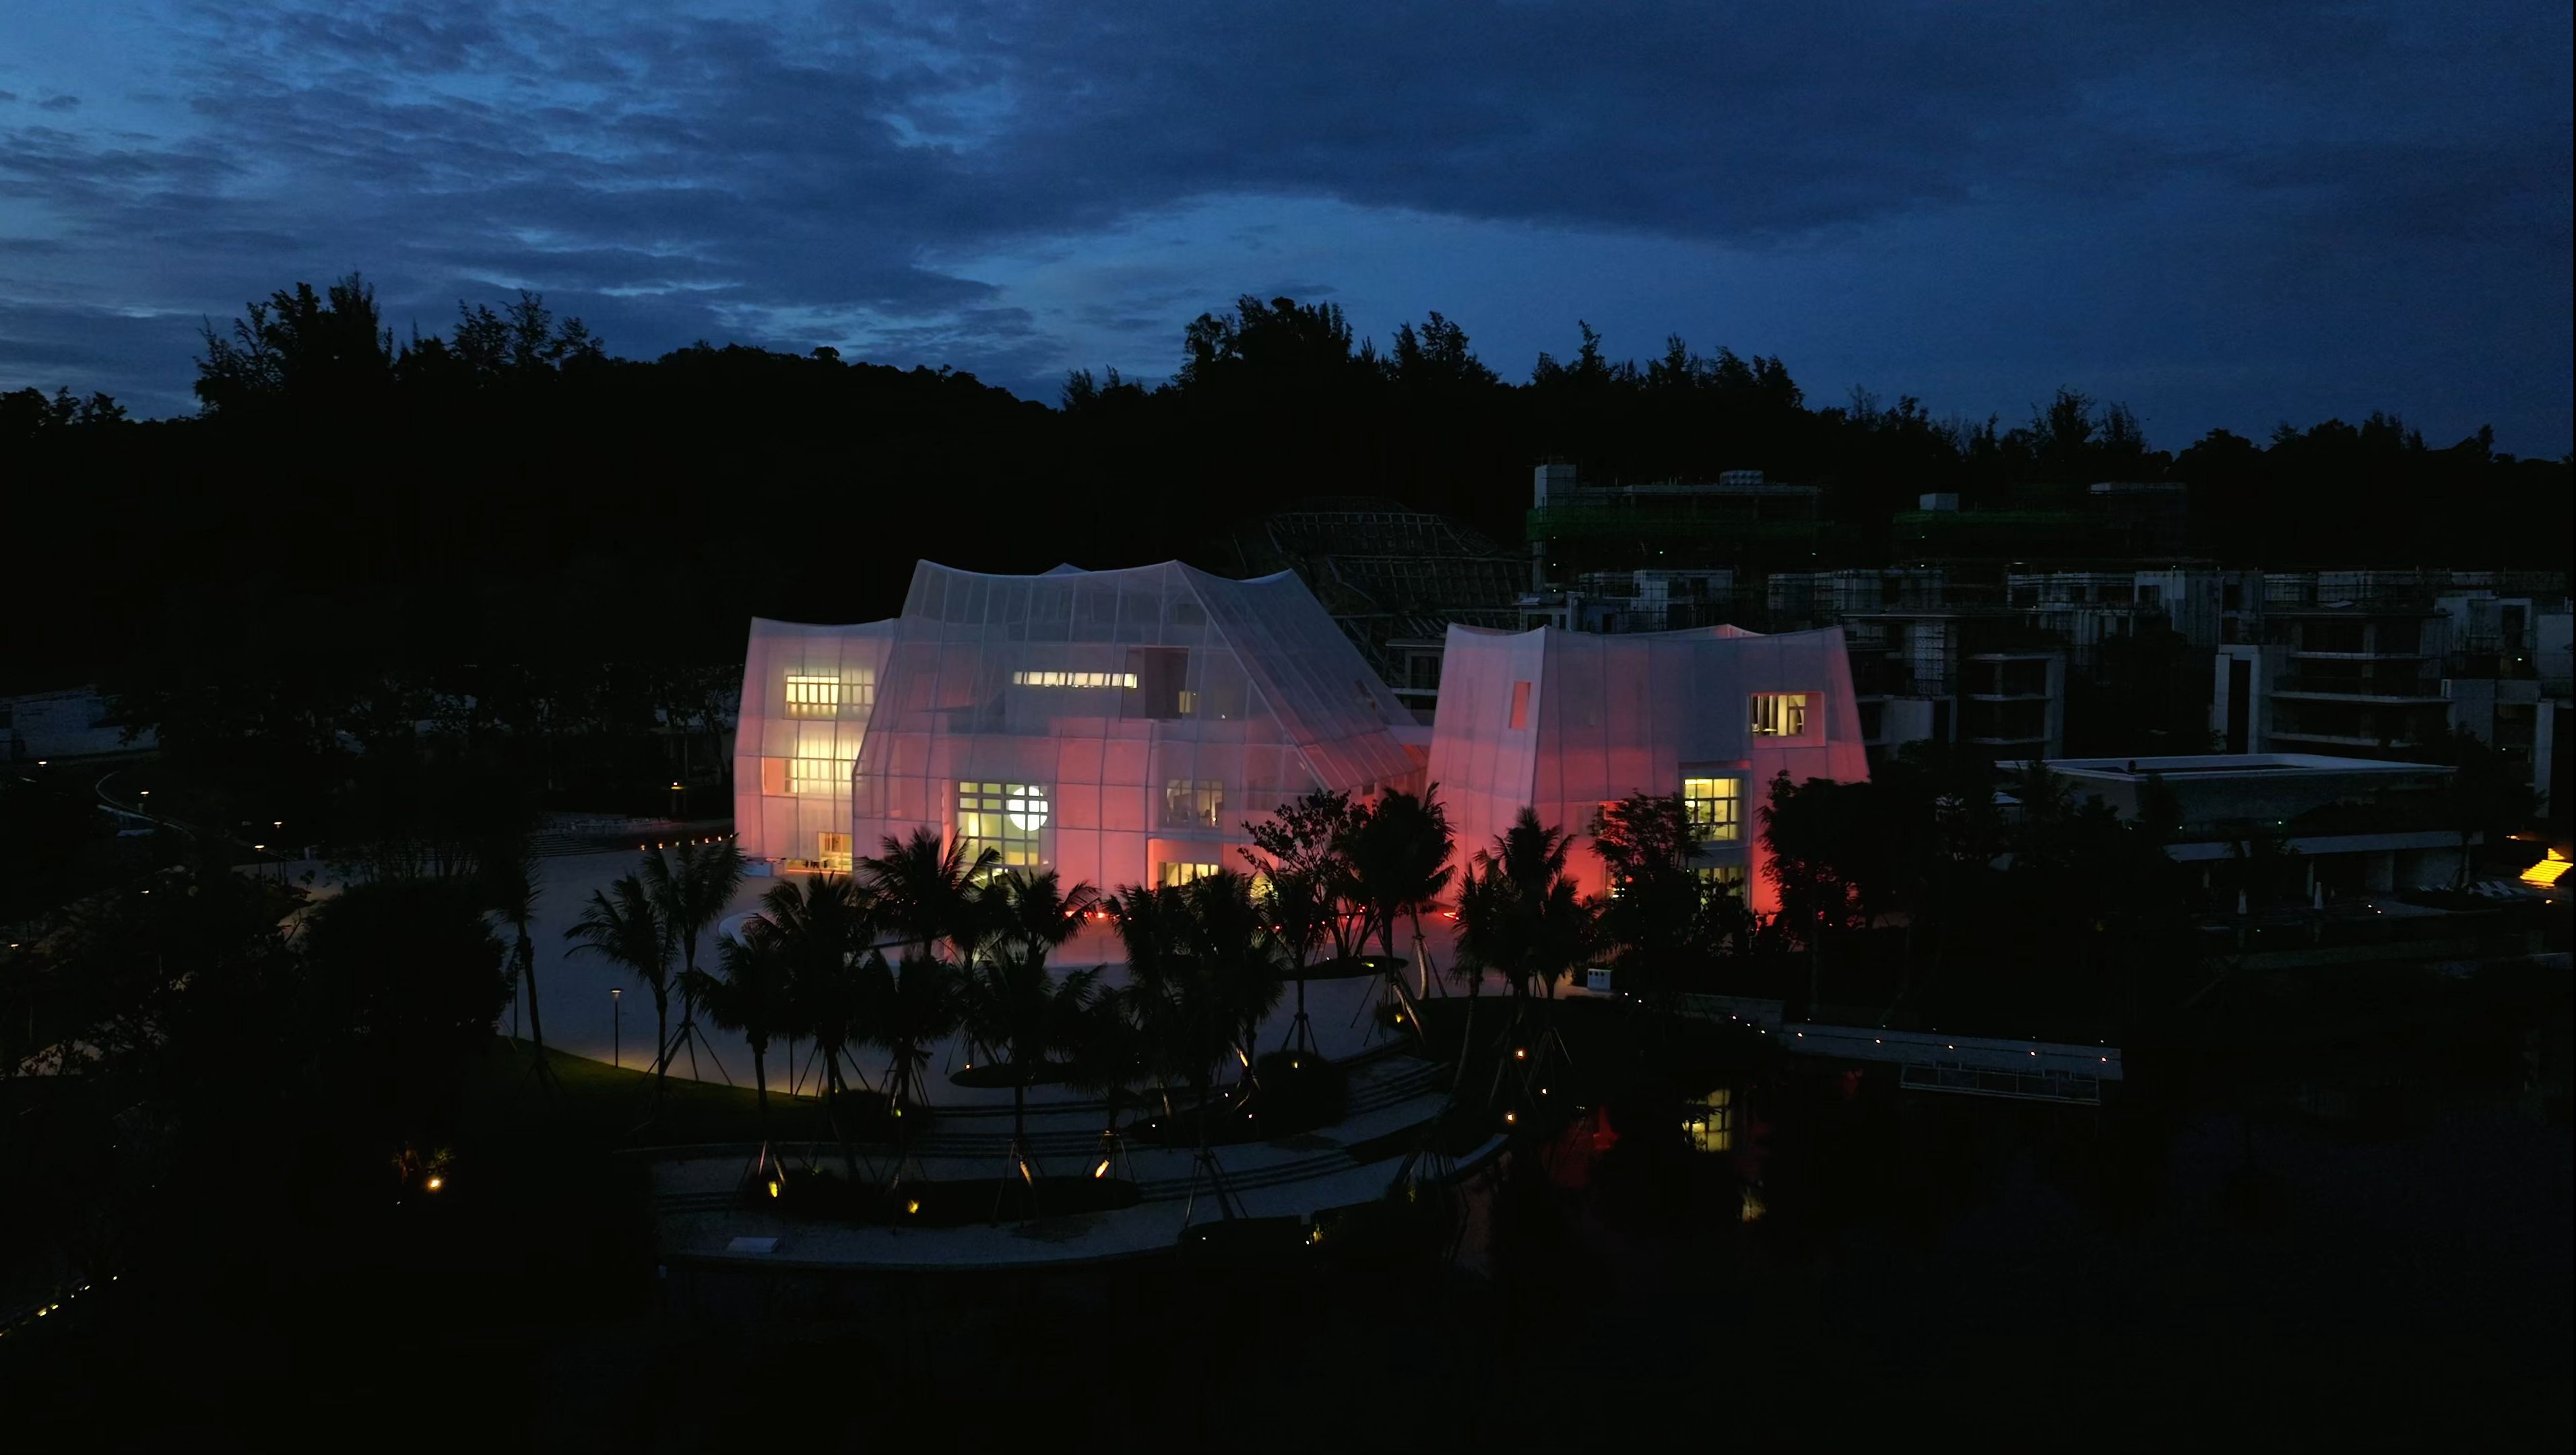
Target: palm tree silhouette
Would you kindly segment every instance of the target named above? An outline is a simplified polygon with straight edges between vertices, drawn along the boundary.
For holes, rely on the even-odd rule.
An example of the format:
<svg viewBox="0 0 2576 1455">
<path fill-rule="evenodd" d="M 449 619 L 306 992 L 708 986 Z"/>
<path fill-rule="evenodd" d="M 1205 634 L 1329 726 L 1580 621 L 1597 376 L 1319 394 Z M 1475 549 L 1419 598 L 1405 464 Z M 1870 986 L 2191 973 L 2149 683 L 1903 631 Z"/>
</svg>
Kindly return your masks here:
<svg viewBox="0 0 2576 1455">
<path fill-rule="evenodd" d="M 1057 873 L 1010 870 L 988 880 L 981 894 L 990 941 L 979 964 L 970 963 L 960 977 L 961 1016 L 971 1039 L 1006 1062 L 1012 1074 L 1014 1161 L 1021 1161 L 1025 1135 L 1025 1092 L 1047 1057 L 1063 1045 L 1072 1022 L 1091 995 L 1097 968 L 1056 979 L 1046 969 L 1048 954 L 1072 937 L 1099 895 L 1088 883 L 1061 890 Z"/>
<path fill-rule="evenodd" d="M 859 966 L 859 1018 L 870 1043 L 887 1051 L 890 1059 L 886 1090 L 899 1150 L 896 1180 L 901 1181 L 914 1137 L 912 1126 L 903 1121 L 908 1107 L 915 1112 L 927 1109 L 923 1072 L 932 1046 L 959 1028 L 956 967 L 929 954 L 905 954 L 898 965 L 890 966 L 881 952 L 871 949 Z"/>
<path fill-rule="evenodd" d="M 694 1075 L 697 1040 L 695 1025 L 698 944 L 701 937 L 723 912 L 744 878 L 744 862 L 738 848 L 729 840 L 713 844 L 683 843 L 673 856 L 658 847 L 645 853 L 642 866 L 642 881 L 681 952 L 682 1022 L 678 1037 L 688 1046 Z"/>
<path fill-rule="evenodd" d="M 968 860 L 963 840 L 943 845 L 937 829 L 921 828 L 902 840 L 889 835 L 882 840 L 883 854 L 861 860 L 860 871 L 886 922 L 917 944 L 920 957 L 929 958 L 942 938 L 952 941 L 958 949 L 961 962 L 969 958 L 981 934 L 977 924 L 981 883 L 1001 860 L 998 851 L 987 847 Z"/>
<path fill-rule="evenodd" d="M 1128 989 L 1101 986 L 1095 978 L 1088 987 L 1090 997 L 1076 1008 L 1072 1019 L 1064 1029 L 1065 1082 L 1073 1091 L 1100 1097 L 1106 1108 L 1100 1161 L 1094 1168 L 1094 1177 L 1107 1177 L 1117 1161 L 1119 1119 L 1134 1089 L 1154 1074 L 1150 1049 L 1136 1017 L 1135 998 Z"/>
<path fill-rule="evenodd" d="M 720 976 L 691 967 L 682 972 L 686 993 L 717 1027 L 743 1033 L 753 1056 L 757 1112 L 761 1133 L 760 1167 L 765 1171 L 772 1165 L 770 1111 L 766 1073 L 766 1053 L 771 1039 L 781 1025 L 787 1003 L 790 970 L 781 938 L 765 920 L 754 919 L 746 925 L 739 937 L 727 937 L 719 946 Z"/>
<path fill-rule="evenodd" d="M 668 1019 L 672 936 L 651 893 L 637 876 L 631 873 L 616 880 L 607 891 L 595 891 L 576 922 L 565 930 L 565 938 L 579 942 L 574 950 L 594 952 L 627 969 L 651 991 L 657 1019 L 657 1053 L 654 1070 L 654 1105 L 657 1116 L 661 1108 L 671 1047 Z"/>
<path fill-rule="evenodd" d="M 1392 791 L 1377 803 L 1344 845 L 1358 897 L 1367 905 L 1385 954 L 1394 955 L 1394 928 L 1397 918 L 1409 915 L 1417 942 L 1420 938 L 1420 915 L 1445 895 L 1457 872 L 1451 865 L 1455 838 L 1434 784 L 1422 796 Z"/>
<path fill-rule="evenodd" d="M 1244 1064 L 1243 1095 L 1227 1107 L 1238 1110 L 1254 1094 L 1251 1051 L 1259 1025 L 1284 994 L 1274 942 L 1252 901 L 1247 879 L 1223 869 L 1183 887 L 1152 890 L 1132 887 L 1110 900 L 1118 932 L 1128 954 L 1131 1004 L 1145 1045 L 1147 1063 L 1166 1077 L 1179 1076 L 1191 1090 L 1198 1166 L 1214 1178 L 1218 1171 L 1211 1152 L 1216 1080 L 1223 1061 L 1231 1052 Z M 1231 1217 L 1235 1211 L 1220 1179 L 1215 1184 L 1220 1207 Z"/>
<path fill-rule="evenodd" d="M 1461 967 L 1479 975 L 1488 967 L 1503 975 L 1513 988 L 1513 1009 L 1498 1047 L 1497 1087 L 1504 1063 L 1518 1062 L 1534 1077 L 1539 1063 L 1526 1057 L 1534 1038 L 1542 1060 L 1553 1043 L 1552 1032 L 1536 1014 L 1537 994 L 1553 999 L 1556 982 L 1582 959 L 1590 943 L 1594 913 L 1565 872 L 1572 841 L 1561 829 L 1544 825 L 1532 809 L 1523 808 L 1510 828 L 1474 857 L 1459 897 Z M 1473 1043 L 1461 1040 L 1460 1077 L 1473 1056 Z"/>
<path fill-rule="evenodd" d="M 540 894 L 523 841 L 499 847 L 485 856 L 484 865 L 487 892 L 493 909 L 515 935 L 508 955 L 512 979 L 526 988 L 530 1035 L 535 1057 L 532 1073 L 541 1085 L 551 1088 L 558 1082 L 545 1053 L 531 924 Z"/>
<path fill-rule="evenodd" d="M 842 1120 L 848 1087 L 843 1066 L 865 1086 L 865 1077 L 858 1072 L 853 1048 L 863 1040 L 861 958 L 868 953 L 875 931 L 869 905 L 854 882 L 841 876 L 821 876 L 808 881 L 785 880 L 764 894 L 758 920 L 778 943 L 785 965 L 784 1010 L 780 1033 L 791 1041 L 799 1034 L 809 1038 L 820 1062 L 825 1119 L 843 1153 L 845 1170 L 854 1185 L 859 1175 L 855 1149 Z"/>
</svg>

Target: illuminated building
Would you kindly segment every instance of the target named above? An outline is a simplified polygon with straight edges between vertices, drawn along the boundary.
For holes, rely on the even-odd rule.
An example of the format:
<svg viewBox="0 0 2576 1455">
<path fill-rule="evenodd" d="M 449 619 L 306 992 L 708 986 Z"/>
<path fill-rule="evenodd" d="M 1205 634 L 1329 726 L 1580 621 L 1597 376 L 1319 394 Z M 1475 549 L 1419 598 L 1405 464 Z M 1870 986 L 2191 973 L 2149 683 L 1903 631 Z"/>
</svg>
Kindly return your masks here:
<svg viewBox="0 0 2576 1455">
<path fill-rule="evenodd" d="M 1592 895 L 1608 889 L 1586 832 L 1598 807 L 1636 793 L 1679 795 L 1701 835 L 1700 871 L 1715 881 L 1742 883 L 1756 908 L 1776 909 L 1776 891 L 1763 877 L 1758 808 L 1775 774 L 1858 782 L 1869 776 L 1841 629 L 1762 635 L 1722 626 L 1659 633 L 1600 635 L 1544 627 L 1512 634 L 1453 626 L 1449 631 L 1427 775 L 1439 788 L 1463 853 L 1482 849 L 1507 828 L 1524 805 L 1579 838 L 1568 869 Z"/>
<path fill-rule="evenodd" d="M 1583 839 L 1598 805 L 1638 792 L 1678 795 L 1703 835 L 1702 872 L 1718 883 L 1743 883 L 1758 907 L 1775 897 L 1761 879 L 1758 804 L 1774 774 L 1856 781 L 1868 776 L 1840 630 L 1760 635 L 1725 627 L 1619 636 L 1449 627 L 1437 719 L 1423 729 L 1299 580 L 1288 572 L 1237 582 L 1173 563 L 1122 570 L 1000 577 L 920 563 L 898 618 L 854 628 L 754 623 L 746 677 L 736 790 L 745 855 L 787 868 L 840 867 L 924 826 L 1010 867 L 1042 868 L 1103 887 L 1182 883 L 1220 868 L 1244 868 L 1245 824 L 1318 787 L 1365 796 L 1437 782 L 1464 852 L 1482 848 L 1526 806 Z M 1603 892 L 1600 864 L 1583 844 L 1569 865 L 1588 892 Z"/>
<path fill-rule="evenodd" d="M 1095 573 L 1065 567 L 1037 576 L 987 575 L 920 563 L 901 616 L 862 628 L 754 628 L 742 740 L 761 747 L 738 773 L 737 799 L 763 815 L 743 844 L 750 857 L 838 868 L 924 826 L 1010 867 L 1043 868 L 1102 887 L 1183 882 L 1221 867 L 1244 869 L 1245 821 L 1319 787 L 1366 795 L 1420 784 L 1420 729 L 1322 607 L 1291 574 L 1232 581 L 1174 563 Z M 824 691 L 836 672 L 841 699 L 830 707 L 794 694 Z M 819 762 L 810 781 L 796 764 Z"/>
<path fill-rule="evenodd" d="M 893 634 L 893 621 L 834 626 L 787 623 L 754 618 L 751 627 L 735 745 L 735 820 L 739 845 L 746 858 L 847 871 L 852 863 L 850 781 Z"/>
</svg>

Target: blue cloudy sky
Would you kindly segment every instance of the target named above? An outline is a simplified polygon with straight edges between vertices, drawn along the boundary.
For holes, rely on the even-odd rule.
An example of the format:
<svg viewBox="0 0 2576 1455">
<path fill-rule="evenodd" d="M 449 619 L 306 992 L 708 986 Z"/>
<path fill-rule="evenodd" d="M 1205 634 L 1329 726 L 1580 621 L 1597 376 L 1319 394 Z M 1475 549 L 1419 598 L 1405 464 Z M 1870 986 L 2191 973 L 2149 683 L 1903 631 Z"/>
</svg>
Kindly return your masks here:
<svg viewBox="0 0 2576 1455">
<path fill-rule="evenodd" d="M 1333 299 L 1370 335 L 1435 308 L 1465 323 L 1486 360 L 1514 378 L 1590 320 L 1618 356 L 1656 353 L 1665 334 L 1782 356 L 1819 403 L 1859 386 L 1920 395 L 1937 414 L 2017 418 L 2059 383 L 2132 403 L 2156 441 L 2399 409 L 2440 444 L 2492 421 L 2504 449 L 2555 456 L 2571 446 L 2571 33 L 2566 3 L 2317 5 L 2195 0 L 1720 5 L 1360 0 L 1135 5 L 594 0 L 33 0 L 0 6 L 0 383 L 109 389 L 149 414 L 186 412 L 197 323 L 284 283 L 365 269 L 398 326 L 445 327 L 456 301 L 535 287 L 637 357 L 705 338 L 957 366 L 1047 400 L 1069 366 L 1168 374 L 1186 320 L 1243 292 Z"/>
</svg>

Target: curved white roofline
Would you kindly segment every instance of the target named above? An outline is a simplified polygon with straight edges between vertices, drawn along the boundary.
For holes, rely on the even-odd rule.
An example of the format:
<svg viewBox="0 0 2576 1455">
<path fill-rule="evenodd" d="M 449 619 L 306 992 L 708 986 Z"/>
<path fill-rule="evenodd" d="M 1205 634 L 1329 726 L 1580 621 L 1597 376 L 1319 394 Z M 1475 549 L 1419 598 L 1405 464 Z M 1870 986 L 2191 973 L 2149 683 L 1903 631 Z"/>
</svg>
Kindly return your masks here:
<svg viewBox="0 0 2576 1455">
<path fill-rule="evenodd" d="M 761 627 L 784 627 L 802 630 L 845 631 L 874 627 L 891 627 L 895 619 L 890 617 L 858 622 L 832 623 L 802 622 L 753 616 L 750 620 L 753 631 L 757 632 Z"/>
<path fill-rule="evenodd" d="M 1112 577 L 1138 573 L 1177 570 L 1201 578 L 1229 585 L 1254 585 L 1297 579 L 1293 570 L 1284 570 L 1257 577 L 1239 578 L 1221 576 L 1175 559 L 1126 567 L 1093 570 L 1064 564 L 1039 573 L 1002 573 L 977 571 L 951 566 L 924 558 L 916 560 L 916 574 L 923 569 L 936 570 L 951 575 L 989 580 L 1036 581 L 1069 575 Z"/>
</svg>

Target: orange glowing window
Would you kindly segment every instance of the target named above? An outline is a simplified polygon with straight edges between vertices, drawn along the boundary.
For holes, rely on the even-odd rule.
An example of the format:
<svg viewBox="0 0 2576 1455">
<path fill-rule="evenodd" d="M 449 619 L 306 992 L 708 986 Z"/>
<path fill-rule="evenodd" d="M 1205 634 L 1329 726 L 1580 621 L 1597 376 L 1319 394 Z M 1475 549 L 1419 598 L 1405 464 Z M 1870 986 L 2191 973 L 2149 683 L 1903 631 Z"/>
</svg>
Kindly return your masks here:
<svg viewBox="0 0 2576 1455">
<path fill-rule="evenodd" d="M 1513 686 L 1510 710 L 1509 725 L 1511 729 L 1525 729 L 1528 725 L 1528 707 L 1532 684 L 1527 681 L 1516 681 Z"/>
</svg>

